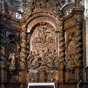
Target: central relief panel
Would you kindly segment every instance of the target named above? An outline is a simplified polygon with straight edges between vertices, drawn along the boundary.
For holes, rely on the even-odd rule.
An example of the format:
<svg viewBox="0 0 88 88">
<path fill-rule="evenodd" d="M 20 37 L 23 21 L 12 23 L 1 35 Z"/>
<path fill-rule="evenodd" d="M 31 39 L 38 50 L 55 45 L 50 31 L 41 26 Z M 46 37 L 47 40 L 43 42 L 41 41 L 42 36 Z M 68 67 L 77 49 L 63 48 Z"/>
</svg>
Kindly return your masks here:
<svg viewBox="0 0 88 88">
<path fill-rule="evenodd" d="M 29 64 L 30 65 L 29 68 L 33 68 L 34 69 L 38 68 L 42 66 L 46 66 L 48 68 L 52 68 L 52 69 L 56 67 L 57 67 L 56 63 L 58 59 L 58 55 L 57 51 L 58 53 L 56 46 L 57 46 L 56 39 L 55 30 L 50 24 L 46 23 L 42 23 L 37 25 L 36 25 L 33 30 L 33 32 L 30 39 L 30 57 L 28 57 L 28 59 L 31 58 Z"/>
<path fill-rule="evenodd" d="M 28 68 L 31 81 L 32 80 L 36 80 L 36 81 L 38 80 L 39 82 L 44 81 L 47 79 L 47 81 L 51 80 L 51 81 L 57 76 L 57 79 L 58 77 L 58 69 L 59 65 L 58 50 L 58 36 L 56 36 L 56 33 L 54 27 L 47 23 L 42 23 L 40 24 L 39 24 L 33 27 L 32 31 L 30 33 L 30 52 L 27 58 L 28 62 Z"/>
</svg>

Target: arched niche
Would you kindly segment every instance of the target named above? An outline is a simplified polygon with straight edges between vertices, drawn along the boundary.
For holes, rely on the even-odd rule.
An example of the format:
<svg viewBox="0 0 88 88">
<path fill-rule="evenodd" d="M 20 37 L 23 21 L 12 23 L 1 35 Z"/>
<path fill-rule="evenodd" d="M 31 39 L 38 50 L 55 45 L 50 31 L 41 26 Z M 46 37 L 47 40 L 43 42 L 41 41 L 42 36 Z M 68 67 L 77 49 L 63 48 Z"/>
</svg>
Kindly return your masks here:
<svg viewBox="0 0 88 88">
<path fill-rule="evenodd" d="M 48 23 L 54 27 L 55 31 L 59 31 L 61 26 L 62 20 L 61 18 L 57 17 L 56 17 L 50 13 L 45 12 L 45 13 L 42 12 L 40 13 L 33 14 L 33 16 L 28 18 L 28 20 L 26 22 L 26 26 L 27 30 L 26 31 L 27 33 L 31 32 L 31 31 L 34 26 L 35 25 L 39 23 L 46 22 L 44 23 Z"/>
<path fill-rule="evenodd" d="M 49 25 L 51 24 L 46 23 L 42 22 L 44 23 L 36 24 L 33 28 L 33 30 L 31 34 L 30 41 L 30 51 L 38 52 L 40 51 L 41 52 L 49 50 L 49 48 L 53 50 L 57 49 L 55 47 L 55 45 L 56 41 L 55 43 L 56 39 L 55 31 L 53 27 L 54 26 Z M 41 49 L 42 49 L 42 50 L 41 51 Z M 34 51 L 34 50 L 35 50 L 36 51 Z"/>
<path fill-rule="evenodd" d="M 62 30 L 62 21 L 61 19 L 57 19 L 57 18 L 51 15 L 50 16 L 48 15 L 38 14 L 37 16 L 35 15 L 33 16 L 29 19 L 28 20 L 26 24 L 27 24 L 26 28 L 27 27 L 26 33 L 27 31 L 27 43 L 29 44 L 28 48 L 29 46 L 28 52 L 30 56 L 29 55 L 29 59 L 31 55 L 35 57 L 33 58 L 36 58 L 33 63 L 29 62 L 29 68 L 36 69 L 34 68 L 39 68 L 41 66 L 46 66 L 50 68 L 54 68 L 54 67 L 58 68 L 57 64 L 55 63 L 58 62 L 59 52 L 59 31 Z M 58 59 L 55 59 L 56 58 Z"/>
</svg>

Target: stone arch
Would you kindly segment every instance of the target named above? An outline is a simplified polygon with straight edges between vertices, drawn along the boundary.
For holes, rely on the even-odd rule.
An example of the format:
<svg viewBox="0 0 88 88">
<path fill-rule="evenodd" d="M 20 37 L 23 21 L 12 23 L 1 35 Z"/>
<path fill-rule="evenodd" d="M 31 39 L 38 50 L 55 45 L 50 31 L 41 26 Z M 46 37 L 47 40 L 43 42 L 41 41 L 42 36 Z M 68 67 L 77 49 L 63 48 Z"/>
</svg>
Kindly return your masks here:
<svg viewBox="0 0 88 88">
<path fill-rule="evenodd" d="M 54 14 L 44 13 L 37 13 L 39 14 L 34 14 L 31 18 L 30 16 L 26 22 L 26 30 L 28 33 L 31 32 L 32 28 L 37 24 L 43 22 L 48 23 L 52 26 L 54 26 L 52 27 L 56 30 L 54 31 L 58 31 L 61 30 L 57 28 L 60 28 L 62 21 L 62 19 L 53 15 Z"/>
<path fill-rule="evenodd" d="M 49 21 L 49 20 L 46 20 L 46 17 L 40 18 L 40 19 L 36 19 L 36 20 L 34 20 L 33 22 L 30 23 L 30 25 L 28 26 L 27 32 L 30 32 L 31 33 L 31 31 L 33 31 L 33 29 L 37 25 L 42 23 L 46 23 L 50 25 L 53 27 L 55 31 L 57 30 L 57 27 L 55 26 L 56 25 Z M 44 20 L 43 19 L 44 19 Z M 37 21 L 36 21 L 37 20 Z M 42 21 L 43 20 L 43 21 Z M 34 24 L 33 24 L 34 23 Z"/>
<path fill-rule="evenodd" d="M 39 22 L 35 22 L 34 26 L 31 25 L 31 27 L 29 29 L 31 28 L 30 32 L 31 36 L 35 30 L 36 27 L 43 24 L 44 25 L 48 24 L 49 25 L 52 27 L 54 32 L 56 31 L 56 28 L 54 24 L 52 24 L 52 22 L 45 21 L 41 22 L 43 21 L 37 21 Z M 41 18 L 41 20 L 42 20 L 42 19 Z M 28 30 L 27 31 L 28 33 Z"/>
</svg>

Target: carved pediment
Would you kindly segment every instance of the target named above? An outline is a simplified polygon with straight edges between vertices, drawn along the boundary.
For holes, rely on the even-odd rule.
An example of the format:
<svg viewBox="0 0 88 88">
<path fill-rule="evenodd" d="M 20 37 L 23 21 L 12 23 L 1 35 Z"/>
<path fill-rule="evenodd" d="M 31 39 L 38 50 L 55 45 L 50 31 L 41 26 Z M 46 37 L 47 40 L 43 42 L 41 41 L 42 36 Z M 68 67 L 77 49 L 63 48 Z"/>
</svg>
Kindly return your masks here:
<svg viewBox="0 0 88 88">
<path fill-rule="evenodd" d="M 69 15 L 72 11 L 75 6 L 74 2 L 69 1 L 67 2 L 64 0 L 31 0 L 28 2 L 27 3 L 25 7 L 23 15 L 23 19 L 27 19 L 27 17 L 32 16 L 34 14 L 42 13 L 46 13 L 47 14 L 48 13 L 56 17 L 62 17 L 66 15 Z"/>
<path fill-rule="evenodd" d="M 53 12 L 51 13 L 56 15 L 56 14 L 60 15 L 60 4 L 58 0 L 33 0 L 31 1 L 30 1 L 26 4 L 24 14 L 24 16 L 28 14 L 31 15 L 32 13 L 45 12 Z"/>
</svg>

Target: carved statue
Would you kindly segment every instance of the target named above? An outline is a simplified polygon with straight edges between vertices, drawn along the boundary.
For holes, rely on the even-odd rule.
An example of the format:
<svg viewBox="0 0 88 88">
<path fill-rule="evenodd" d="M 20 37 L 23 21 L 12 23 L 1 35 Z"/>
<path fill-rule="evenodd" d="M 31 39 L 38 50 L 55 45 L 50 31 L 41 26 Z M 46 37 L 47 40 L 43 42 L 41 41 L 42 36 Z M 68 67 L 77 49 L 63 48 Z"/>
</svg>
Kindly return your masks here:
<svg viewBox="0 0 88 88">
<path fill-rule="evenodd" d="M 28 64 L 28 68 L 30 68 L 30 63 L 32 62 L 33 58 L 32 52 L 29 52 L 29 54 L 27 58 Z"/>
<path fill-rule="evenodd" d="M 73 68 L 75 66 L 74 55 L 68 55 L 68 59 L 67 60 L 68 66 L 69 68 Z"/>
<path fill-rule="evenodd" d="M 16 68 L 16 64 L 15 66 L 16 62 L 16 57 L 15 53 L 10 53 L 8 59 L 9 64 L 8 62 L 9 68 L 9 70 L 15 70 Z"/>
<path fill-rule="evenodd" d="M 45 54 L 44 50 L 42 50 L 39 55 L 39 62 L 40 66 L 47 64 L 46 63 Z"/>
<path fill-rule="evenodd" d="M 53 57 L 52 51 L 49 51 L 48 54 L 47 59 L 47 63 L 48 67 L 51 67 L 49 68 L 53 67 L 53 62 L 54 64 Z"/>
<path fill-rule="evenodd" d="M 34 54 L 36 53 L 31 51 L 28 56 L 27 58 L 28 64 L 28 69 L 31 68 L 35 68 L 39 66 L 38 62 L 39 56 L 38 54 Z"/>
<path fill-rule="evenodd" d="M 34 57 L 31 63 L 31 67 L 34 68 L 40 67 L 39 66 L 39 61 L 38 63 L 39 58 L 39 54 L 37 52 L 37 55 L 34 51 L 33 55 Z"/>
<path fill-rule="evenodd" d="M 53 51 L 54 59 L 54 64 L 56 68 L 61 64 L 58 63 L 60 63 L 57 52 L 56 50 Z"/>
</svg>

